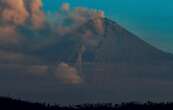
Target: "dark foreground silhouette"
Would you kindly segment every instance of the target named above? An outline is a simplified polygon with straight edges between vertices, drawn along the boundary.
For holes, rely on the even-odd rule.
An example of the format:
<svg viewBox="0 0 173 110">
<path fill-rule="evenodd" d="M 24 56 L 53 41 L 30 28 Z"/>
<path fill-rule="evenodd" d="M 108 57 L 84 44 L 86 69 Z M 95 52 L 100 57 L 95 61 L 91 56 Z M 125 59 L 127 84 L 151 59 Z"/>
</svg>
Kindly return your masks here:
<svg viewBox="0 0 173 110">
<path fill-rule="evenodd" d="M 12 99 L 13 98 L 0 97 L 0 110 L 173 110 L 173 103 L 155 103 L 149 102 L 142 104 L 133 102 L 129 103 L 115 104 L 108 103 L 98 104 L 89 104 L 75 105 L 63 106 L 57 105 L 53 105 L 37 103 L 33 103 L 20 100 Z"/>
</svg>

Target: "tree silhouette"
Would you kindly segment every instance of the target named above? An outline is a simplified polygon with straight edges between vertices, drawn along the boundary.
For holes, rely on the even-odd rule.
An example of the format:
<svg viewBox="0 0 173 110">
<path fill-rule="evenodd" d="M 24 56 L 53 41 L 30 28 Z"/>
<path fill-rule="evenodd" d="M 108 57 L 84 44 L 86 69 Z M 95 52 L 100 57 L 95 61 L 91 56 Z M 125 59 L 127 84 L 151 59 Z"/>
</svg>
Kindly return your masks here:
<svg viewBox="0 0 173 110">
<path fill-rule="evenodd" d="M 147 102 L 143 104 L 134 102 L 126 103 L 117 104 L 107 103 L 88 104 L 76 105 L 63 106 L 57 105 L 53 105 L 42 103 L 33 103 L 19 100 L 13 99 L 12 98 L 0 97 L 0 110 L 173 110 L 173 103 L 159 103 Z"/>
</svg>

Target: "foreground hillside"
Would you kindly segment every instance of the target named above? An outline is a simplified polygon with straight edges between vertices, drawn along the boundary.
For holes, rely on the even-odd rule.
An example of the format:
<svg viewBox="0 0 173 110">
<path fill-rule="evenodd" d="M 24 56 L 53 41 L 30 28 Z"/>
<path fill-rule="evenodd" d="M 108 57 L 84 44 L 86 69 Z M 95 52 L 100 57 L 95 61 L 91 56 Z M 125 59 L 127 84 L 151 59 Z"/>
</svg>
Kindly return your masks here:
<svg viewBox="0 0 173 110">
<path fill-rule="evenodd" d="M 53 105 L 37 103 L 34 103 L 23 101 L 10 98 L 0 97 L 0 110 L 172 110 L 173 108 L 173 103 L 155 103 L 149 102 L 142 104 L 131 102 L 131 103 L 113 104 L 109 103 L 97 104 L 91 104 L 73 105 L 67 106 Z"/>
</svg>

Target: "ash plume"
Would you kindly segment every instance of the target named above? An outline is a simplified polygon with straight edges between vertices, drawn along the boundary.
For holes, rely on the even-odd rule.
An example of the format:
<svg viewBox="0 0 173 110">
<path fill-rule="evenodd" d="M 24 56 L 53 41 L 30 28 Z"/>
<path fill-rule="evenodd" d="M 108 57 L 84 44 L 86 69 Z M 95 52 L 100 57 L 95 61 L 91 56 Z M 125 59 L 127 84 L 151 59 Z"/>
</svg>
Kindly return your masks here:
<svg viewBox="0 0 173 110">
<path fill-rule="evenodd" d="M 9 64 L 20 65 L 25 64 L 26 66 L 16 66 L 17 70 L 25 70 L 29 73 L 34 74 L 48 74 L 48 68 L 54 64 L 47 64 L 43 61 L 31 60 L 29 61 L 27 56 L 33 56 L 37 50 L 43 50 L 56 42 L 57 45 L 62 42 L 58 41 L 67 34 L 73 31 L 73 29 L 77 28 L 86 23 L 90 20 L 94 20 L 94 25 L 97 31 L 101 34 L 104 30 L 104 25 L 102 19 L 104 16 L 104 12 L 100 10 L 91 9 L 84 7 L 71 7 L 69 3 L 63 3 L 59 8 L 56 13 L 48 13 L 43 10 L 43 5 L 42 0 L 0 0 L 0 48 L 2 51 L 2 53 L 10 53 L 14 52 L 14 56 L 7 57 L 3 56 L 5 57 Z M 88 33 L 88 34 L 81 36 L 82 42 L 80 41 L 77 43 L 80 44 L 77 54 L 76 64 L 75 67 L 65 63 L 60 63 L 57 67 L 55 74 L 56 78 L 60 80 L 65 83 L 80 84 L 82 80 L 81 75 L 83 73 L 82 70 L 83 59 L 82 57 L 85 51 L 87 42 L 90 40 L 85 40 L 85 36 L 93 36 L 93 32 Z M 16 57 L 15 51 L 25 55 L 24 57 L 15 59 Z M 27 64 L 29 67 L 26 70 Z M 9 65 L 9 70 L 11 67 Z M 37 64 L 32 63 L 36 62 Z M 47 66 L 40 66 L 45 65 Z"/>
</svg>

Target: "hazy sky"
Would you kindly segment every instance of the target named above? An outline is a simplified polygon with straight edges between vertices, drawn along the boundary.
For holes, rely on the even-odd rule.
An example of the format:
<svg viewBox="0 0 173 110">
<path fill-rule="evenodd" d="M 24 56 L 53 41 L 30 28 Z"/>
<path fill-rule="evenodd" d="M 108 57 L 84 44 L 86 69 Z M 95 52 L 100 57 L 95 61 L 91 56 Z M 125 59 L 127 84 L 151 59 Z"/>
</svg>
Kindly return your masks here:
<svg viewBox="0 0 173 110">
<path fill-rule="evenodd" d="M 171 0 L 44 0 L 44 8 L 47 10 L 52 11 L 56 11 L 59 6 L 61 3 L 66 2 L 70 3 L 72 7 L 78 6 L 82 6 L 104 10 L 107 16 L 116 21 L 120 24 L 136 34 L 145 40 L 162 49 L 173 53 L 173 1 Z"/>
</svg>

